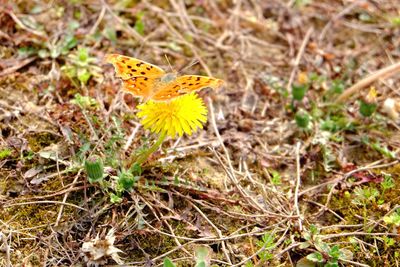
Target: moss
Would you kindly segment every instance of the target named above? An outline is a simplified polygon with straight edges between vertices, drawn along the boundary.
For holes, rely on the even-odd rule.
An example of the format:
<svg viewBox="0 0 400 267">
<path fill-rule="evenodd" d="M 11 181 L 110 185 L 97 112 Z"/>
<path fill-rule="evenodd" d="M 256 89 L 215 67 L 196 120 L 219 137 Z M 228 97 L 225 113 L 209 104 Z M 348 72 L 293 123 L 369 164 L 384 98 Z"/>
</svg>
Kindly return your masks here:
<svg viewBox="0 0 400 267">
<path fill-rule="evenodd" d="M 32 151 L 37 152 L 46 147 L 52 144 L 57 142 L 59 138 L 52 134 L 47 132 L 41 132 L 37 133 L 34 133 L 27 136 L 28 144 Z"/>
<path fill-rule="evenodd" d="M 12 154 L 12 150 L 11 150 L 7 148 L 5 149 L 0 150 L 0 160 L 1 160 L 8 157 Z"/>
</svg>

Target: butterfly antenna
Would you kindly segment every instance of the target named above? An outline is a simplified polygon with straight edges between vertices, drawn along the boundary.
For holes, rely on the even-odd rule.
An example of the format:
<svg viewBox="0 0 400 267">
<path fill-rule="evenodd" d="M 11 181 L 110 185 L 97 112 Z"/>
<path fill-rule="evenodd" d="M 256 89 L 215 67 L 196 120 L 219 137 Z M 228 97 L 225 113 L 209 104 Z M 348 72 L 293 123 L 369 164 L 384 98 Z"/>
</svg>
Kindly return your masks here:
<svg viewBox="0 0 400 267">
<path fill-rule="evenodd" d="M 195 59 L 186 66 L 185 66 L 178 71 L 180 73 L 181 73 L 195 65 L 199 63 L 199 62 L 200 61 Z"/>
<path fill-rule="evenodd" d="M 171 72 L 175 72 L 174 71 L 171 65 L 167 55 L 165 53 L 165 57 L 171 70 Z"/>
</svg>

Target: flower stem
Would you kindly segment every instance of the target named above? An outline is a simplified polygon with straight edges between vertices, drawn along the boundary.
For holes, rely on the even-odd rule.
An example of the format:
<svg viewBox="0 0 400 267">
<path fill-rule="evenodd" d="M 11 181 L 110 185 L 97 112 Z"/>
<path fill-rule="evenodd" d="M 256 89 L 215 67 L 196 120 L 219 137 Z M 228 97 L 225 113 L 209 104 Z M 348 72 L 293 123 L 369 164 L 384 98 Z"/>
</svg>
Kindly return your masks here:
<svg viewBox="0 0 400 267">
<path fill-rule="evenodd" d="M 141 165 L 143 163 L 148 159 L 148 157 L 158 149 L 164 140 L 166 136 L 166 133 L 162 133 L 159 137 L 157 141 L 148 149 L 144 151 L 140 154 L 136 160 L 135 164 Z"/>
</svg>

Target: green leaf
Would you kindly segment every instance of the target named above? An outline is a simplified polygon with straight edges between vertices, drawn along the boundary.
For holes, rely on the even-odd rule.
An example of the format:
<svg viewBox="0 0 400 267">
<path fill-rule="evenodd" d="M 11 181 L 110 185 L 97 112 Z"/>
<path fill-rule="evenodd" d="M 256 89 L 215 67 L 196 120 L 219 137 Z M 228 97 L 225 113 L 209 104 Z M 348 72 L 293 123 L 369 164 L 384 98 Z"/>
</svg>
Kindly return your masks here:
<svg viewBox="0 0 400 267">
<path fill-rule="evenodd" d="M 312 0 L 295 0 L 295 6 L 299 8 L 300 7 L 302 7 L 308 5 L 312 3 Z"/>
<path fill-rule="evenodd" d="M 144 35 L 144 32 L 145 26 L 142 19 L 144 15 L 144 14 L 145 13 L 142 12 L 138 13 L 136 17 L 137 19 L 135 23 L 135 26 L 134 27 L 137 32 L 141 35 Z"/>
<path fill-rule="evenodd" d="M 319 234 L 319 230 L 316 225 L 312 224 L 310 226 L 310 231 L 312 235 L 316 235 Z"/>
<path fill-rule="evenodd" d="M 316 267 L 317 265 L 316 263 L 310 260 L 305 257 L 301 258 L 296 264 L 296 267 Z"/>
<path fill-rule="evenodd" d="M 323 241 L 321 240 L 315 240 L 315 246 L 318 251 L 321 251 L 325 253 L 329 253 L 330 249 L 329 245 Z"/>
<path fill-rule="evenodd" d="M 304 249 L 310 247 L 311 246 L 310 242 L 304 242 L 300 243 L 299 247 L 300 249 Z"/>
<path fill-rule="evenodd" d="M 339 267 L 337 260 L 331 260 L 327 262 L 324 266 L 325 267 Z"/>
<path fill-rule="evenodd" d="M 195 267 L 206 267 L 207 266 L 206 262 L 202 261 L 198 262 L 197 261 Z"/>
<path fill-rule="evenodd" d="M 140 164 L 135 163 L 135 164 L 132 165 L 129 171 L 134 175 L 140 176 L 142 173 L 142 169 L 140 165 Z"/>
<path fill-rule="evenodd" d="M 120 203 L 122 202 L 122 198 L 119 196 L 113 193 L 110 193 L 110 202 L 114 204 L 115 203 Z"/>
<path fill-rule="evenodd" d="M 80 26 L 79 21 L 75 20 L 72 20 L 68 22 L 68 26 L 67 26 L 69 31 L 73 31 L 79 28 Z"/>
<path fill-rule="evenodd" d="M 6 158 L 12 154 L 12 150 L 11 150 L 7 148 L 5 149 L 0 150 L 0 160 L 4 159 L 5 158 Z"/>
<path fill-rule="evenodd" d="M 78 42 L 78 40 L 73 36 L 75 35 L 67 35 L 65 39 L 63 41 L 63 46 L 61 50 L 61 54 L 65 55 L 73 48 L 77 46 Z"/>
<path fill-rule="evenodd" d="M 390 24 L 391 22 L 392 26 L 396 27 L 400 27 L 400 17 L 394 17 L 390 19 Z"/>
<path fill-rule="evenodd" d="M 342 260 L 352 260 L 353 258 L 353 254 L 350 250 L 346 249 L 340 249 L 340 254 L 339 259 Z"/>
<path fill-rule="evenodd" d="M 396 158 L 396 154 L 388 149 L 386 146 L 382 146 L 380 143 L 376 142 L 377 143 L 370 144 L 370 145 L 373 149 L 377 151 L 383 155 L 391 159 L 395 159 Z"/>
<path fill-rule="evenodd" d="M 321 263 L 324 262 L 324 259 L 322 254 L 318 252 L 313 252 L 315 253 L 312 253 L 306 256 L 307 259 L 313 262 Z"/>
<path fill-rule="evenodd" d="M 78 93 L 74 95 L 74 99 L 70 100 L 71 103 L 78 106 L 82 109 L 86 109 L 92 107 L 96 107 L 98 106 L 98 102 L 95 99 L 88 96 L 83 96 Z"/>
<path fill-rule="evenodd" d="M 368 103 L 362 100 L 360 102 L 360 110 L 359 110 L 362 116 L 366 117 L 370 117 L 376 110 L 377 108 L 377 104 L 373 103 Z"/>
<path fill-rule="evenodd" d="M 24 58 L 35 54 L 38 53 L 37 49 L 33 47 L 29 46 L 23 46 L 25 47 L 18 48 L 18 53 L 19 57 Z"/>
<path fill-rule="evenodd" d="M 308 128 L 310 123 L 311 117 L 305 110 L 300 109 L 295 115 L 295 119 L 296 125 L 300 128 L 304 129 Z"/>
<path fill-rule="evenodd" d="M 245 267 L 254 267 L 254 265 L 252 261 L 253 260 L 250 260 L 246 262 L 244 266 Z"/>
<path fill-rule="evenodd" d="M 292 88 L 292 95 L 294 100 L 301 101 L 304 97 L 308 89 L 308 85 L 306 84 L 303 84 L 299 85 L 293 85 Z"/>
<path fill-rule="evenodd" d="M 78 79 L 81 83 L 86 85 L 91 76 L 91 73 L 86 69 L 80 69 L 77 71 L 77 75 Z"/>
<path fill-rule="evenodd" d="M 258 255 L 261 261 L 265 261 L 264 262 L 269 260 L 273 258 L 273 254 L 272 254 L 267 251 L 261 251 Z"/>
<path fill-rule="evenodd" d="M 334 245 L 330 250 L 328 253 L 328 256 L 329 254 L 332 258 L 337 259 L 339 258 L 341 254 L 340 253 L 340 249 L 338 245 Z"/>
<path fill-rule="evenodd" d="M 144 27 L 145 29 L 144 23 L 140 20 L 136 22 L 135 25 L 135 29 L 140 35 L 144 35 Z"/>
<path fill-rule="evenodd" d="M 112 43 L 116 44 L 118 40 L 117 37 L 117 33 L 114 27 L 106 27 L 103 32 L 103 33 L 107 39 L 109 39 Z"/>
<path fill-rule="evenodd" d="M 163 267 L 176 267 L 176 266 L 168 257 L 166 258 L 165 258 L 163 263 Z"/>
<path fill-rule="evenodd" d="M 129 172 L 124 171 L 120 173 L 118 177 L 118 183 L 122 189 L 128 191 L 132 189 L 134 184 L 135 183 L 137 179 Z"/>
<path fill-rule="evenodd" d="M 392 224 L 396 226 L 400 226 L 400 214 L 399 214 L 396 212 L 395 212 L 387 216 L 384 216 L 383 218 L 384 222 L 388 224 Z"/>
<path fill-rule="evenodd" d="M 271 181 L 274 185 L 280 185 L 282 183 L 281 180 L 281 176 L 279 172 L 275 170 L 272 170 L 271 173 L 272 176 Z"/>
<path fill-rule="evenodd" d="M 50 56 L 50 52 L 46 49 L 40 49 L 38 52 L 38 56 L 43 59 L 48 57 Z"/>
<path fill-rule="evenodd" d="M 340 94 L 344 91 L 345 87 L 344 83 L 343 81 L 339 79 L 336 79 L 332 81 L 332 85 L 331 86 L 330 91 L 335 94 Z"/>
<path fill-rule="evenodd" d="M 196 248 L 195 253 L 195 257 L 200 261 L 202 261 L 206 259 L 209 254 L 209 248 L 208 248 L 204 246 Z"/>
</svg>

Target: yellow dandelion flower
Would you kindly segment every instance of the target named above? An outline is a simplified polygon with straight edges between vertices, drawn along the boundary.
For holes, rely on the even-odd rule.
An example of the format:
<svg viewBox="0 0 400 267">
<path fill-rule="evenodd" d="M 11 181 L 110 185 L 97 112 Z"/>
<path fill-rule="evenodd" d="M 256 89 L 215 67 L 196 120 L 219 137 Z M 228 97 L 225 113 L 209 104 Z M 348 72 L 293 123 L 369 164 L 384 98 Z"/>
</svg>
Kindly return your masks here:
<svg viewBox="0 0 400 267">
<path fill-rule="evenodd" d="M 144 127 L 152 132 L 167 135 L 173 138 L 177 135 L 181 136 L 185 133 L 190 135 L 195 132 L 199 128 L 203 129 L 203 125 L 207 120 L 207 109 L 201 98 L 200 99 L 196 93 L 190 93 L 192 94 L 187 94 L 167 102 L 155 102 L 150 100 L 138 106 L 139 111 L 136 115 L 143 120 L 140 121 Z"/>
</svg>

